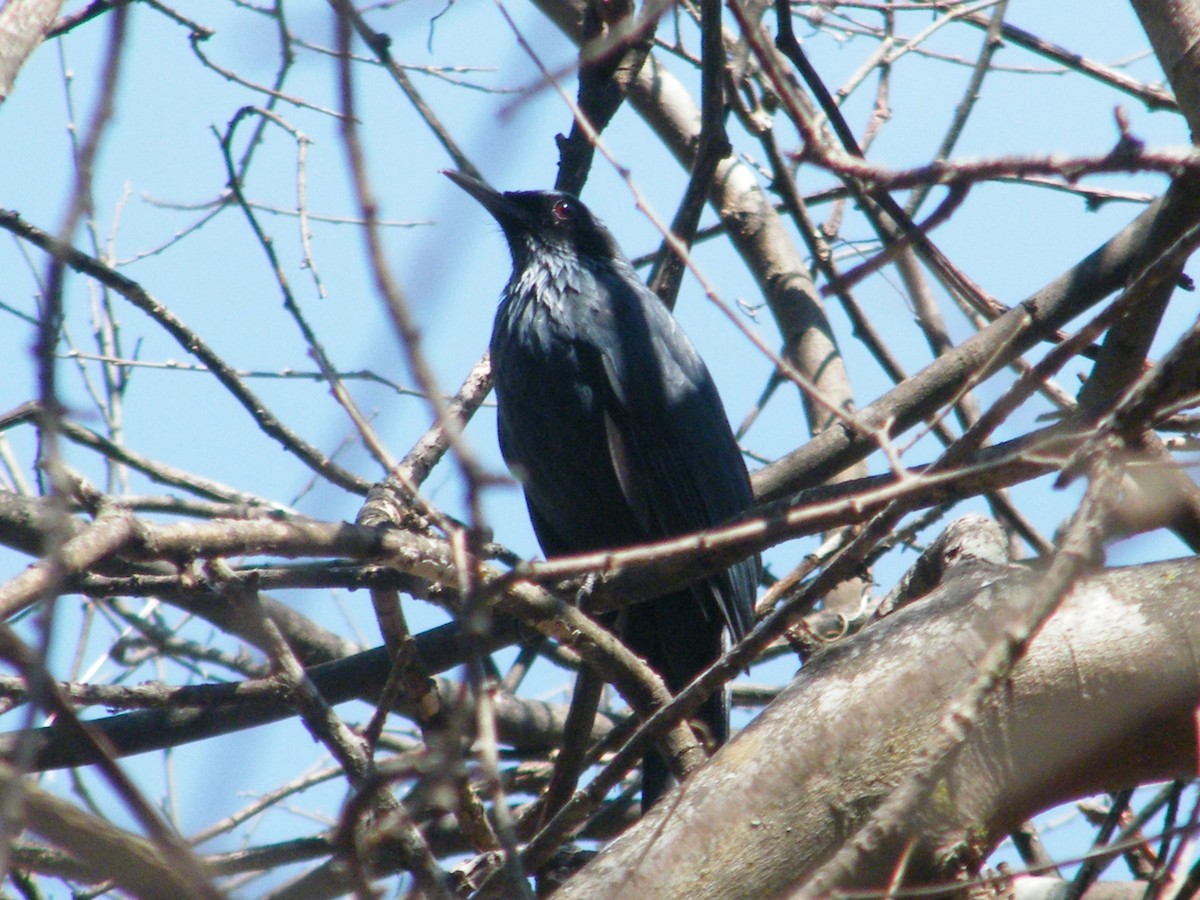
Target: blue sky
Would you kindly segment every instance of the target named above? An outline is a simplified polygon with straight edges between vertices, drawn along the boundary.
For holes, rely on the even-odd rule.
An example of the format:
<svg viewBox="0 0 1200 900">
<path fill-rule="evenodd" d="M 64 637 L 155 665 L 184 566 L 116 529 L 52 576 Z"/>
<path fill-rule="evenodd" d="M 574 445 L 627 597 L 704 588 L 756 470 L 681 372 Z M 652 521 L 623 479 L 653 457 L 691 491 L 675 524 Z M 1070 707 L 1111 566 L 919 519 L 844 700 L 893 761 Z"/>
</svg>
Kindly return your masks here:
<svg viewBox="0 0 1200 900">
<path fill-rule="evenodd" d="M 262 95 L 218 78 L 192 55 L 186 30 L 149 7 L 135 5 L 115 115 L 94 181 L 94 235 L 99 247 L 238 368 L 273 372 L 314 370 L 243 216 L 234 208 L 171 244 L 222 192 L 226 179 L 216 137 L 242 105 L 264 103 Z M 443 389 L 452 392 L 485 347 L 497 296 L 508 272 L 507 252 L 497 228 L 478 206 L 437 173 L 452 163 L 382 70 L 359 66 L 359 100 L 370 175 L 384 221 L 399 223 L 384 230 L 388 259 L 423 330 L 423 345 Z M 393 56 L 409 64 L 470 67 L 454 76 L 486 90 L 469 89 L 414 70 L 410 76 L 472 160 L 500 188 L 549 187 L 556 171 L 555 134 L 568 128 L 570 115 L 554 91 L 514 92 L 537 84 L 537 73 L 492 3 L 412 0 L 380 11 L 372 22 L 391 37 Z M 276 446 L 207 374 L 140 367 L 123 407 L 124 441 L 141 453 L 329 520 L 353 519 L 358 498 L 324 485 L 308 490 L 311 474 Z M 1013 47 L 1004 47 L 956 155 L 1105 152 L 1116 140 L 1112 106 L 1121 102 L 1136 134 L 1157 147 L 1188 142 L 1180 117 L 1156 112 Z M 1015 303 L 1105 240 L 1142 209 L 1119 202 L 1083 216 L 1079 198 L 1013 185 L 981 186 L 934 239 L 971 277 L 1004 303 Z M 0 205 L 51 231 L 64 213 L 71 182 L 69 123 L 86 121 L 104 51 L 106 27 L 101 19 L 36 52 L 0 112 Z M 262 212 L 293 290 L 336 365 L 344 371 L 369 370 L 402 385 L 413 386 L 369 277 L 358 228 L 314 220 L 311 252 L 325 295 L 305 268 L 296 218 Z M 299 725 L 288 723 L 175 751 L 165 763 L 147 758 L 129 764 L 153 797 L 179 772 L 174 797 L 186 833 L 246 802 L 237 792 L 272 786 L 315 765 L 319 755 Z M 1146 42 L 1127 4 L 1112 0 L 1012 0 L 1009 21 L 1146 80 L 1161 80 L 1152 58 L 1135 58 Z M 893 116 L 870 158 L 898 168 L 927 160 L 969 75 L 968 66 L 912 56 L 895 65 L 890 96 Z M 31 317 L 44 258 L 0 236 L 0 411 L 34 396 Z M 767 380 L 769 365 L 687 279 L 676 311 L 716 376 L 731 419 L 740 422 Z M 176 7 L 217 32 L 202 48 L 214 61 L 253 82 L 270 82 L 279 58 L 272 23 L 231 5 L 193 2 Z M 320 112 L 283 101 L 276 111 L 308 136 L 307 202 L 313 215 L 354 218 L 335 120 Z M 250 383 L 282 420 L 329 453 L 354 434 L 326 387 L 309 380 L 252 378 Z M 630 110 L 623 110 L 604 139 L 662 219 L 668 219 L 686 178 Z M 611 165 L 599 158 L 583 198 L 607 221 L 631 257 L 656 247 L 656 233 Z M 858 299 L 913 372 L 929 359 L 901 289 L 887 274 L 860 287 Z M 353 393 L 395 456 L 400 457 L 430 422 L 423 402 L 368 382 L 354 382 Z M 288 210 L 296 207 L 296 144 L 285 131 L 269 126 L 245 189 L 255 202 Z M 374 645 L 377 633 L 366 596 L 303 592 L 283 598 L 336 630 Z M 802 443 L 808 435 L 796 394 L 784 388 L 746 440 L 749 450 L 771 458 Z M 760 307 L 755 283 L 727 246 L 714 241 L 697 249 L 696 260 L 726 302 Z M 191 362 L 183 347 L 116 298 L 126 353 L 148 363 Z M 826 81 L 836 86 L 860 65 L 875 43 L 865 38 L 800 31 Z M 489 491 L 486 517 L 501 541 L 530 556 L 537 552 L 516 487 Z M 334 68 L 328 56 L 303 51 L 284 91 L 320 106 L 336 107 Z M 563 72 L 571 94 L 573 47 L 527 6 L 509 10 L 551 71 Z M 889 387 L 832 304 L 829 310 L 862 405 Z M 341 787 L 336 784 L 299 800 L 304 813 L 273 813 L 253 840 L 312 830 L 307 814 L 334 816 Z M 1048 535 L 1072 507 L 1072 494 L 1050 495 L 1044 481 L 1013 490 L 1018 502 Z M 95 287 L 74 277 L 67 292 L 67 328 L 77 348 L 94 353 L 89 322 Z M 332 43 L 332 17 L 324 4 L 311 3 L 289 10 L 293 31 L 326 47 Z M 61 362 L 64 396 L 79 422 L 101 429 L 74 360 Z M 494 472 L 502 472 L 490 410 L 482 411 L 467 431 L 471 446 Z M 973 61 L 981 33 L 953 27 L 931 38 L 928 49 Z M 1129 562 L 1181 553 L 1177 543 L 1155 534 L 1114 549 L 1113 559 Z M 426 485 L 429 498 L 451 513 L 462 514 L 461 490 L 452 467 L 442 466 Z M 781 574 L 817 545 L 810 539 L 775 549 L 768 557 Z M 862 129 L 873 99 L 872 79 L 845 106 L 852 127 Z M 34 444 L 27 428 L 5 435 L 30 480 Z M 1161 177 L 1090 179 L 1147 195 L 1162 191 Z M 353 443 L 338 461 L 370 479 L 382 473 Z M 68 446 L 68 462 L 99 481 L 105 473 L 91 452 Z M 911 554 L 886 561 L 875 573 L 885 590 L 913 559 Z M 1175 300 L 1164 335 L 1196 315 L 1190 296 Z M 779 338 L 765 308 L 745 318 L 772 346 Z M 0 579 L 19 572 L 29 560 L 0 550 Z M 548 671 L 533 692 L 560 697 L 564 676 Z M 77 628 L 79 603 L 72 597 L 61 608 L 64 635 Z M 436 609 L 412 604 L 414 628 L 443 620 Z M 1040 408 L 1018 414 L 1001 437 L 1025 431 Z M 970 333 L 961 316 L 947 313 L 955 338 Z M 775 665 L 754 678 L 786 678 L 786 665 Z M 923 443 L 906 460 L 925 462 L 934 449 Z M 231 753 L 243 770 L 235 785 L 227 775 Z M 845 236 L 869 238 L 861 221 L 853 220 Z M 162 492 L 135 475 L 134 493 Z M 81 228 L 74 241 L 89 251 L 94 237 Z M 99 654 L 107 639 L 98 633 L 85 654 Z M 979 393 L 986 403 L 1002 386 L 988 383 Z M 234 144 L 242 148 L 253 123 L 245 122 Z M 804 190 L 826 183 L 810 173 Z M 903 19 L 909 35 L 923 24 Z"/>
</svg>

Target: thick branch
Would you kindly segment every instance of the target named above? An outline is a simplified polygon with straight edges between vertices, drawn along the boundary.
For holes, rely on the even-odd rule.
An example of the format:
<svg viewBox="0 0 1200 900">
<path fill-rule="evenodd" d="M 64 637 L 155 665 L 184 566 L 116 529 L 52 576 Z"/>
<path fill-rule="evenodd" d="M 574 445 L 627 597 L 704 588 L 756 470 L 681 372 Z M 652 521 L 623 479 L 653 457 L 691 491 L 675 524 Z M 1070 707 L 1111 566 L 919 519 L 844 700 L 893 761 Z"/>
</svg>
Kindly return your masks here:
<svg viewBox="0 0 1200 900">
<path fill-rule="evenodd" d="M 975 666 L 1013 615 L 1031 575 L 986 566 L 949 582 L 930 596 L 816 656 L 765 713 L 562 890 L 558 897 L 624 896 L 753 898 L 779 895 L 805 881 L 907 774 L 912 760 L 947 705 L 977 675 Z M 1196 770 L 1197 737 L 1193 711 L 1200 698 L 1200 676 L 1194 664 L 1200 648 L 1200 614 L 1193 600 L 1200 587 L 1200 564 L 1192 559 L 1103 572 L 1080 583 L 1034 641 L 1001 695 L 993 698 L 944 781 L 940 802 L 928 804 L 913 832 L 923 837 L 908 865 L 910 875 L 944 870 L 961 861 L 954 853 L 984 857 L 1011 828 L 1038 811 L 1088 793 L 1162 778 L 1187 777 Z M 864 875 L 864 882 L 884 888 L 892 874 L 890 863 Z"/>
<path fill-rule="evenodd" d="M 0 9 L 0 105 L 5 100 L 12 89 L 15 78 L 29 56 L 41 43 L 47 31 L 56 18 L 63 0 L 11 0 Z"/>
</svg>

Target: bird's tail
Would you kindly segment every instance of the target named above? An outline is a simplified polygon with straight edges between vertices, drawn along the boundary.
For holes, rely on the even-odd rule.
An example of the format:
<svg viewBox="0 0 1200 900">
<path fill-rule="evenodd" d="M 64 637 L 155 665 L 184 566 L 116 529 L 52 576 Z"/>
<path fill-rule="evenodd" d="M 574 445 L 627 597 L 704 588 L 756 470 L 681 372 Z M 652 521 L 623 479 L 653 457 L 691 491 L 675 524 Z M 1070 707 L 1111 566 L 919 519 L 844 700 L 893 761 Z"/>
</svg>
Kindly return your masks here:
<svg viewBox="0 0 1200 900">
<path fill-rule="evenodd" d="M 623 635 L 627 644 L 661 674 L 672 693 L 677 693 L 722 656 L 724 621 L 715 611 L 707 609 L 694 589 L 667 595 L 629 609 Z M 695 716 L 705 726 L 714 745 L 720 747 L 729 737 L 729 708 L 723 689 L 708 697 Z M 642 810 L 648 810 L 669 787 L 671 782 L 669 769 L 662 755 L 654 751 L 643 760 Z"/>
<path fill-rule="evenodd" d="M 642 792 L 642 811 L 650 809 L 672 784 L 672 778 L 666 759 L 656 751 L 646 755 L 643 759 Z M 724 689 L 705 701 L 696 716 L 713 732 L 718 747 L 728 739 L 728 712 Z M 724 724 L 724 734 L 716 737 L 716 726 L 719 722 Z"/>
</svg>

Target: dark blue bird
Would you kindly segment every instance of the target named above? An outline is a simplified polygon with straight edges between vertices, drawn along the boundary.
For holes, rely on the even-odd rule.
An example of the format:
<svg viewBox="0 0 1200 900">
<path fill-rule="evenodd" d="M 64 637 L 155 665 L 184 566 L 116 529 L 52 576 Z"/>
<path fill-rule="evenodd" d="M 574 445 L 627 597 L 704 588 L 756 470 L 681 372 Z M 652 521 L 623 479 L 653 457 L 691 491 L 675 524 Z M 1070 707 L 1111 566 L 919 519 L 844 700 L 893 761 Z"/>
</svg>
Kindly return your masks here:
<svg viewBox="0 0 1200 900">
<path fill-rule="evenodd" d="M 510 248 L 514 268 L 499 304 L 490 345 L 502 455 L 523 487 L 534 530 L 547 556 L 623 547 L 717 526 L 746 511 L 753 502 L 747 471 L 709 371 L 667 308 L 640 280 L 608 231 L 577 197 L 557 192 L 499 192 L 458 172 L 445 173 L 483 205 L 500 224 Z M 720 657 L 724 630 L 739 639 L 751 628 L 760 561 L 753 557 L 682 590 L 627 608 L 621 638 L 660 674 L 674 693 Z M 728 706 L 722 691 L 705 702 L 699 714 L 717 744 L 729 737 Z M 655 753 L 643 765 L 643 806 L 648 807 L 669 783 L 665 761 Z"/>
</svg>

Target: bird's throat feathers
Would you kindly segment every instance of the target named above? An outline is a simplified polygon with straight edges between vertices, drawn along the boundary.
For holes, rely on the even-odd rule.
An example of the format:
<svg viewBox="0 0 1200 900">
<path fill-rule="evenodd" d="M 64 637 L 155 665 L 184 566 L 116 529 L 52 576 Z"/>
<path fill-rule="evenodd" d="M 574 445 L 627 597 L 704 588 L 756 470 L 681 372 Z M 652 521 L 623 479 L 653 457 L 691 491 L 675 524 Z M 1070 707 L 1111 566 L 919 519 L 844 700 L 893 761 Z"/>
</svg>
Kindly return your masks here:
<svg viewBox="0 0 1200 900">
<path fill-rule="evenodd" d="M 556 326 L 570 330 L 572 324 L 584 311 L 581 307 L 595 302 L 596 298 L 606 296 L 606 291 L 598 290 L 598 278 L 594 267 L 587 258 L 551 243 L 540 246 L 536 252 L 514 254 L 514 269 L 501 302 L 508 304 L 515 318 L 525 320 L 549 318 Z M 624 259 L 615 264 L 628 266 Z"/>
</svg>

